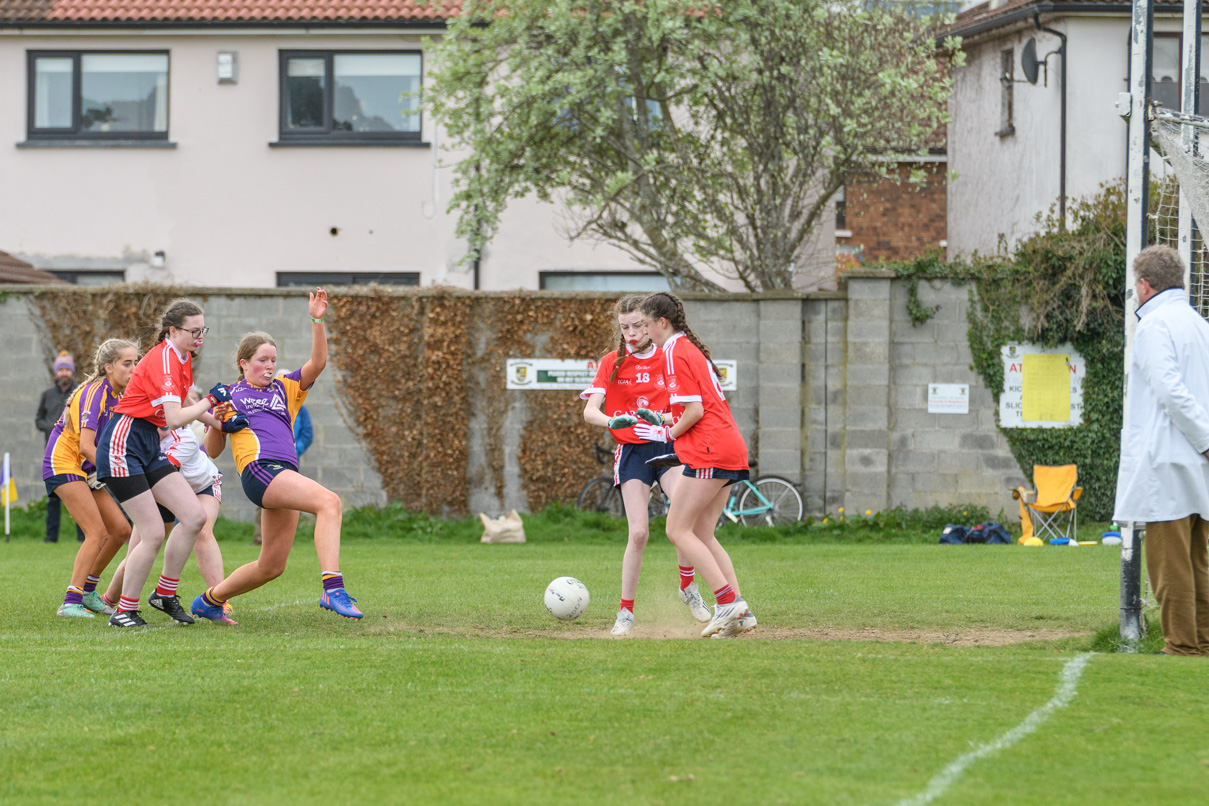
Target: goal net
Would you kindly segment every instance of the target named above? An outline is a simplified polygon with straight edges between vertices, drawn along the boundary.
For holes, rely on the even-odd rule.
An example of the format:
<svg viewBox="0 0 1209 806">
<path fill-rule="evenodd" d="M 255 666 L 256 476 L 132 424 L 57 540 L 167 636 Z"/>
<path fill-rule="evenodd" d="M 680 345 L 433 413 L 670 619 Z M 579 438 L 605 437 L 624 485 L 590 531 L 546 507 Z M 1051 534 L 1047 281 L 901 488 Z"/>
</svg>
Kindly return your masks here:
<svg viewBox="0 0 1209 806">
<path fill-rule="evenodd" d="M 1202 316 L 1209 317 L 1209 279 L 1206 275 L 1206 264 L 1209 260 L 1209 249 L 1197 225 L 1209 229 L 1209 119 L 1159 110 L 1151 126 L 1151 140 L 1161 159 L 1151 161 L 1153 179 L 1151 208 L 1149 217 L 1153 227 L 1154 243 L 1171 246 L 1187 256 L 1189 272 L 1188 284 L 1189 300 Z"/>
</svg>

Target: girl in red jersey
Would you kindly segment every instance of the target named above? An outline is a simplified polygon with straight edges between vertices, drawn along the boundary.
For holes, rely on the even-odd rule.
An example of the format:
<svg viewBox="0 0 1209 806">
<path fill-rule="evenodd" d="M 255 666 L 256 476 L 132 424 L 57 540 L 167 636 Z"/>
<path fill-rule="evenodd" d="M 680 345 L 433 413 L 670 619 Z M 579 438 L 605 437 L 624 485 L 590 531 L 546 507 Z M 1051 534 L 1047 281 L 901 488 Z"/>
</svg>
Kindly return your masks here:
<svg viewBox="0 0 1209 806">
<path fill-rule="evenodd" d="M 58 617 L 93 618 L 95 612 L 110 614 L 113 610 L 106 606 L 96 591 L 100 573 L 130 535 L 130 529 L 119 507 L 95 478 L 97 432 L 103 430 L 131 377 L 137 361 L 137 345 L 120 339 L 107 339 L 95 353 L 93 375 L 75 390 L 48 441 L 43 464 L 43 474 L 48 494 L 59 498 L 85 534 L 84 543 L 79 547 L 64 601 L 57 611 Z"/>
<path fill-rule="evenodd" d="M 319 606 L 345 618 L 360 619 L 363 615 L 345 588 L 339 564 L 342 503 L 338 495 L 298 472 L 298 457 L 292 426 L 310 390 L 326 366 L 328 350 L 323 318 L 328 308 L 327 293 L 319 287 L 309 297 L 309 311 L 312 324 L 312 345 L 309 359 L 299 369 L 276 378 L 277 348 L 269 334 L 257 332 L 244 335 L 237 352 L 236 365 L 242 377 L 231 389 L 232 408 L 250 421 L 247 429 L 231 437 L 232 452 L 246 496 L 262 510 L 262 543 L 258 559 L 234 570 L 230 576 L 194 599 L 191 609 L 194 615 L 221 622 L 224 604 L 233 597 L 258 588 L 284 573 L 301 512 L 315 514 L 314 542 L 320 565 L 322 589 Z M 206 435 L 206 450 L 212 458 L 222 452 L 224 436 L 213 428 Z"/>
<path fill-rule="evenodd" d="M 674 426 L 640 423 L 633 431 L 644 440 L 675 442 L 674 449 L 684 468 L 669 509 L 666 530 L 670 541 L 693 562 L 715 594 L 714 615 L 701 634 L 705 637 L 731 637 L 756 628 L 756 620 L 741 596 L 732 561 L 713 533 L 727 500 L 726 487 L 749 477 L 746 445 L 733 419 L 708 349 L 688 326 L 682 302 L 671 293 L 659 292 L 646 297 L 640 307 L 647 320 L 648 333 L 664 353 L 663 375 L 675 419 Z"/>
<path fill-rule="evenodd" d="M 202 309 L 190 300 L 177 300 L 163 313 L 158 343 L 141 359 L 98 445 L 98 476 L 122 505 L 142 539 L 127 554 L 122 592 L 117 612 L 110 617 L 110 624 L 117 627 L 146 626 L 138 610 L 141 594 L 165 538 L 164 521 L 180 521 L 164 553 L 164 569 L 148 603 L 183 624 L 195 621 L 180 604 L 175 592 L 181 572 L 206 521 L 206 513 L 187 482 L 180 476 L 177 466 L 161 451 L 158 428 L 176 429 L 198 419 L 230 431 L 246 427 L 246 420 L 231 420 L 221 424 L 208 412 L 213 405 L 230 400 L 229 390 L 217 383 L 206 398 L 188 407 L 181 404 L 193 381 L 192 352 L 201 348 L 206 331 Z"/>
<path fill-rule="evenodd" d="M 646 460 L 668 452 L 665 443 L 644 440 L 633 432 L 639 422 L 660 425 L 668 405 L 668 395 L 661 378 L 663 359 L 661 350 L 653 344 L 647 332 L 641 305 L 644 297 L 630 296 L 619 300 L 614 309 L 621 335 L 619 346 L 600 360 L 594 382 L 580 396 L 587 401 L 583 417 L 588 424 L 609 429 L 618 445 L 614 459 L 614 484 L 620 487 L 628 524 L 628 540 L 623 558 L 621 600 L 612 635 L 629 635 L 634 623 L 634 602 L 644 552 L 649 536 L 648 498 L 653 485 L 657 480 L 670 499 L 680 477 L 678 472 L 647 466 Z M 680 575 L 680 597 L 698 621 L 710 621 L 710 613 L 698 591 L 693 564 L 677 550 Z"/>
</svg>

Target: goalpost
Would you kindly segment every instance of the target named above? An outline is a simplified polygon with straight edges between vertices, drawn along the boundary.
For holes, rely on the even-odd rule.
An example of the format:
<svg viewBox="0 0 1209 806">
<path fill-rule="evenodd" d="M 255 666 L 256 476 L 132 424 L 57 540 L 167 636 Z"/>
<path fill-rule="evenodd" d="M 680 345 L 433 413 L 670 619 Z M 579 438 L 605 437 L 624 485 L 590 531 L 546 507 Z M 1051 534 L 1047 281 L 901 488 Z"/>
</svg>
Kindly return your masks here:
<svg viewBox="0 0 1209 806">
<path fill-rule="evenodd" d="M 1128 376 L 1136 318 L 1137 299 L 1134 290 L 1133 260 L 1153 236 L 1153 242 L 1177 248 L 1186 266 L 1185 282 L 1191 304 L 1204 316 L 1209 316 L 1209 283 L 1205 271 L 1209 253 L 1196 223 L 1209 221 L 1209 119 L 1197 116 L 1200 69 L 1201 19 L 1200 0 L 1183 0 L 1181 104 L 1180 112 L 1151 107 L 1154 0 L 1132 0 L 1130 79 L 1129 92 L 1122 95 L 1117 105 L 1128 118 L 1127 223 L 1124 357 L 1126 381 L 1124 407 L 1128 410 Z M 1135 645 L 1144 633 L 1141 588 L 1141 554 L 1134 523 L 1121 524 L 1122 540 L 1120 631 L 1123 639 Z M 1152 183 L 1158 199 L 1150 199 Z M 1157 150 L 1152 170 L 1151 149 Z"/>
</svg>

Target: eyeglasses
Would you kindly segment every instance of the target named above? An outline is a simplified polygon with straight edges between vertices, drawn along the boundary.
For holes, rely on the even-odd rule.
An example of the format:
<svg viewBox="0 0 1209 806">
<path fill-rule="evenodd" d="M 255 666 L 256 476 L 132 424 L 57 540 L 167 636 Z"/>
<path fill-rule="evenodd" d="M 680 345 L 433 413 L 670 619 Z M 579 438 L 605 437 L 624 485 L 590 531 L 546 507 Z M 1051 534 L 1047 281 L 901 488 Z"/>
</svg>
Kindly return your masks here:
<svg viewBox="0 0 1209 806">
<path fill-rule="evenodd" d="M 197 329 L 192 329 L 187 331 L 194 339 L 198 339 L 202 338 L 206 334 L 207 334 L 210 328 L 208 326 Z"/>
</svg>

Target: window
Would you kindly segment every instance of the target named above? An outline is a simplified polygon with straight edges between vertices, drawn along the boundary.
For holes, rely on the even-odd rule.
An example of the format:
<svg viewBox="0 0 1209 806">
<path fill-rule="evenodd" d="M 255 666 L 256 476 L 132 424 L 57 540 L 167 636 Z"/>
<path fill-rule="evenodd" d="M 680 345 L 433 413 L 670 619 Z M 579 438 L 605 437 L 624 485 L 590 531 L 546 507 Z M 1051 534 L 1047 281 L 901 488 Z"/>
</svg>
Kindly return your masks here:
<svg viewBox="0 0 1209 806">
<path fill-rule="evenodd" d="M 374 283 L 385 285 L 418 286 L 420 281 L 420 272 L 276 272 L 276 283 L 277 287 L 360 285 Z"/>
<path fill-rule="evenodd" d="M 835 204 L 835 228 L 838 230 L 846 230 L 846 187 L 841 185 L 834 196 Z"/>
<path fill-rule="evenodd" d="M 28 53 L 28 119 L 27 132 L 29 139 L 166 140 L 168 132 L 168 78 L 169 58 L 166 52 L 32 52 Z"/>
<path fill-rule="evenodd" d="M 1153 102 L 1174 111 L 1179 111 L 1181 107 L 1182 34 L 1155 34 L 1153 42 L 1153 59 L 1151 92 Z M 1209 43 L 1209 36 L 1202 36 L 1201 43 L 1202 54 L 1201 58 L 1197 114 L 1209 117 L 1209 58 L 1206 59 L 1205 50 Z"/>
<path fill-rule="evenodd" d="M 341 145 L 419 143 L 421 126 L 420 95 L 422 60 L 420 54 L 411 52 L 348 52 L 282 51 L 281 56 L 280 143 L 327 144 Z"/>
<path fill-rule="evenodd" d="M 999 72 L 1001 88 L 1001 112 L 1000 127 L 995 135 L 1002 137 L 1014 134 L 1013 110 L 1014 100 L 1014 53 L 1012 49 L 1001 50 L 1000 70 Z"/>
<path fill-rule="evenodd" d="M 612 271 L 586 272 L 572 271 L 541 271 L 539 275 L 539 287 L 544 290 L 577 291 L 611 291 L 625 292 L 629 291 L 642 292 L 669 291 L 670 288 L 666 278 L 657 272 L 634 272 Z"/>
<path fill-rule="evenodd" d="M 125 283 L 125 270 L 49 270 L 51 274 L 70 283 L 82 286 L 96 286 Z"/>
</svg>

